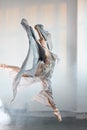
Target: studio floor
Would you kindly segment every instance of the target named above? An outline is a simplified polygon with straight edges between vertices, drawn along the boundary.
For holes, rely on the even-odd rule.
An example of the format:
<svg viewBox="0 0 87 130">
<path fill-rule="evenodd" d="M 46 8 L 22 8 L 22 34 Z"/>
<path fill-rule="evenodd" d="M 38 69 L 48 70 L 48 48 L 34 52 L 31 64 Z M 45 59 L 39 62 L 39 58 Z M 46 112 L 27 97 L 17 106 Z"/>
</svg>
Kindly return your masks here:
<svg viewBox="0 0 87 130">
<path fill-rule="evenodd" d="M 20 115 L 21 116 L 15 116 L 15 114 L 12 118 L 12 120 L 10 124 L 8 125 L 0 125 L 0 130 L 87 130 L 87 120 L 76 120 L 78 119 L 67 117 L 69 118 L 63 118 L 63 121 L 61 123 L 57 121 L 58 120 L 54 117 L 37 117 L 27 116 L 29 115 L 24 116 Z"/>
</svg>

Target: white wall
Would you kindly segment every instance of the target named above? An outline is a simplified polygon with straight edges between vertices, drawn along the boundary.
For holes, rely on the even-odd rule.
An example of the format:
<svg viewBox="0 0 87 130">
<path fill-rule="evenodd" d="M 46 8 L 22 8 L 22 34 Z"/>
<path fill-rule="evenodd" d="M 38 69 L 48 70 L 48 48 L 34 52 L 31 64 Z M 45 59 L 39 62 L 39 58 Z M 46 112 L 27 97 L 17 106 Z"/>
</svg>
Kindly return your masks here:
<svg viewBox="0 0 87 130">
<path fill-rule="evenodd" d="M 78 65 L 77 63 L 78 67 L 78 86 L 77 97 L 78 95 L 77 100 L 77 111 L 80 112 L 87 112 L 87 100 L 86 102 L 87 96 L 87 77 L 86 79 L 87 75 L 87 0 L 78 0 L 78 40 L 77 44 L 78 48 Z"/>
<path fill-rule="evenodd" d="M 31 1 L 27 0 L 17 1 L 18 0 L 12 1 L 10 0 L 7 2 L 4 0 L 0 2 L 0 63 L 4 63 L 13 65 L 17 65 L 21 66 L 22 62 L 24 59 L 26 55 L 28 47 L 28 40 L 26 34 L 26 33 L 22 28 L 20 24 L 22 17 L 27 18 L 27 21 L 28 19 L 30 25 L 33 26 L 38 23 L 39 23 L 43 24 L 48 31 L 51 32 L 53 41 L 53 51 L 57 54 L 59 55 L 60 61 L 56 66 L 54 72 L 52 80 L 53 90 L 55 100 L 60 110 L 63 110 L 76 111 L 76 94 L 77 90 L 76 79 L 76 59 L 76 38 L 77 30 L 76 23 L 77 9 L 76 11 L 77 5 L 76 0 L 46 0 L 42 1 L 38 0 L 37 1 L 33 0 Z M 21 107 L 22 108 L 27 104 L 28 104 L 29 110 L 50 110 L 50 109 L 38 103 L 34 102 L 31 101 L 31 97 L 35 94 L 38 93 L 38 90 L 40 86 L 39 84 L 34 85 L 33 87 L 24 89 L 19 92 L 13 104 L 10 104 L 10 100 L 12 97 L 12 92 L 11 85 L 12 87 L 12 82 L 9 78 L 8 72 L 6 71 L 0 70 L 0 80 L 1 78 L 0 85 L 0 97 L 8 106 L 13 108 L 17 107 Z"/>
</svg>

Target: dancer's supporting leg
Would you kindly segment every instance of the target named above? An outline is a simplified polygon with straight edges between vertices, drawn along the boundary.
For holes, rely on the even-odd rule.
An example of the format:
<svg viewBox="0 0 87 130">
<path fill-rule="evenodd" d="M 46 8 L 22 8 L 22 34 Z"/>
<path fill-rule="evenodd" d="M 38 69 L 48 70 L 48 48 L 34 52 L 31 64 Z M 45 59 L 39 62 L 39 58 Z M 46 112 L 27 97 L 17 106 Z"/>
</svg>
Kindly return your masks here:
<svg viewBox="0 0 87 130">
<path fill-rule="evenodd" d="M 45 93 L 46 99 L 47 97 L 48 103 L 49 103 L 51 108 L 53 109 L 55 117 L 56 116 L 58 120 L 59 121 L 61 122 L 62 120 L 61 114 L 60 113 L 58 109 L 59 108 L 57 108 L 52 95 L 53 95 L 52 92 L 51 84 L 49 83 L 45 80 L 42 81 L 43 86 L 43 90 Z M 49 87 L 49 85 L 50 85 L 50 86 Z"/>
</svg>

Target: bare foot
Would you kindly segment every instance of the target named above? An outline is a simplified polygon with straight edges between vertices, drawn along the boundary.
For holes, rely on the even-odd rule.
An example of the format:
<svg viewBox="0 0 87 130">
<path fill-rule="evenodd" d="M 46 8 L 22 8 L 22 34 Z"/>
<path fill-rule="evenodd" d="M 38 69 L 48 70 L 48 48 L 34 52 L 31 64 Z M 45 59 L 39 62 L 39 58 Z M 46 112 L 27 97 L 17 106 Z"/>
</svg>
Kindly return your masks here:
<svg viewBox="0 0 87 130">
<path fill-rule="evenodd" d="M 2 68 L 5 68 L 7 66 L 4 64 L 0 64 L 1 69 Z"/>
<path fill-rule="evenodd" d="M 62 118 L 60 113 L 57 108 L 56 110 L 55 108 L 54 114 L 57 118 L 60 123 L 62 120 Z"/>
</svg>

